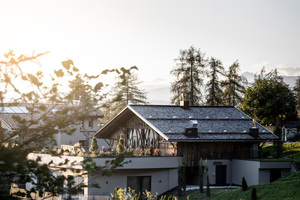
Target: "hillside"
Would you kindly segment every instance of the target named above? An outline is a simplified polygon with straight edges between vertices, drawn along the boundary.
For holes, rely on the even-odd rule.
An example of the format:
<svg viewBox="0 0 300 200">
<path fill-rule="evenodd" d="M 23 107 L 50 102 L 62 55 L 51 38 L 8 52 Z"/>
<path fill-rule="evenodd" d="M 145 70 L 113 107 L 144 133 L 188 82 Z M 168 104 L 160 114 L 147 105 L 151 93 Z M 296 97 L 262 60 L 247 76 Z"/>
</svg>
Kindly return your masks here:
<svg viewBox="0 0 300 200">
<path fill-rule="evenodd" d="M 251 199 L 251 191 L 253 187 L 255 187 L 257 191 L 257 196 L 259 200 L 296 200 L 300 199 L 300 172 L 295 173 L 291 174 L 288 176 L 280 179 L 272 183 L 261 185 L 254 186 L 250 186 L 247 191 L 243 192 L 242 193 L 241 189 L 237 189 L 220 194 L 210 199 L 213 200 L 241 200 L 239 199 L 246 200 Z"/>
</svg>

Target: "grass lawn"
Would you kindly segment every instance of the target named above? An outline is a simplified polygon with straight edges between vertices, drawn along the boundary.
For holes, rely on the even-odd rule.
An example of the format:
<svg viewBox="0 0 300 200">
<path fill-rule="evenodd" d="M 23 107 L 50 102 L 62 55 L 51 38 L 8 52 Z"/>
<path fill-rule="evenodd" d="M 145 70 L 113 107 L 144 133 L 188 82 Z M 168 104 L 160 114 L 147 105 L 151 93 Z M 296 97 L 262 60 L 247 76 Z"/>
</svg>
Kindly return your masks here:
<svg viewBox="0 0 300 200">
<path fill-rule="evenodd" d="M 283 146 L 283 150 L 282 155 L 283 157 L 287 157 L 293 159 L 296 163 L 299 170 L 300 168 L 300 142 L 297 142 L 293 143 L 284 143 Z M 271 155 L 275 157 L 275 150 L 273 146 L 274 145 L 267 145 L 263 147 L 263 151 L 265 152 L 269 152 L 270 154 Z"/>
<path fill-rule="evenodd" d="M 199 190 L 187 191 L 184 197 L 179 198 L 179 200 L 187 200 L 185 199 L 194 200 L 208 199 L 211 200 L 251 200 L 251 196 L 252 188 L 256 188 L 258 200 L 300 200 L 300 172 L 298 172 L 289 175 L 289 176 L 280 179 L 272 183 L 260 185 L 252 186 L 248 187 L 248 191 L 242 191 L 241 188 L 235 189 L 211 189 L 211 197 L 207 198 L 205 194 L 199 194 Z"/>
<path fill-rule="evenodd" d="M 194 200 L 198 199 L 209 200 L 251 200 L 251 193 L 253 188 L 256 188 L 258 200 L 300 200 L 300 171 L 289 175 L 278 180 L 272 183 L 254 186 L 250 186 L 247 191 L 241 191 L 241 188 L 235 189 L 211 189 L 211 197 L 207 198 L 204 189 L 204 194 L 200 194 L 199 189 L 186 192 L 183 197 L 179 198 L 179 200 L 187 200 L 185 199 Z M 297 143 L 284 143 L 283 148 L 282 157 L 286 157 L 295 161 L 300 170 L 300 142 Z M 267 145 L 263 147 L 263 152 L 269 152 L 270 155 L 275 157 L 276 152 L 273 145 Z M 274 160 L 273 158 L 268 161 Z"/>
<path fill-rule="evenodd" d="M 186 191 L 183 196 L 178 198 L 178 200 L 185 200 L 189 199 L 189 200 L 212 199 L 212 198 L 224 193 L 229 192 L 233 192 L 241 189 L 210 189 L 211 197 L 209 198 L 206 197 L 206 191 L 204 188 L 204 192 L 202 195 L 199 191 L 199 189 L 196 190 Z"/>
</svg>

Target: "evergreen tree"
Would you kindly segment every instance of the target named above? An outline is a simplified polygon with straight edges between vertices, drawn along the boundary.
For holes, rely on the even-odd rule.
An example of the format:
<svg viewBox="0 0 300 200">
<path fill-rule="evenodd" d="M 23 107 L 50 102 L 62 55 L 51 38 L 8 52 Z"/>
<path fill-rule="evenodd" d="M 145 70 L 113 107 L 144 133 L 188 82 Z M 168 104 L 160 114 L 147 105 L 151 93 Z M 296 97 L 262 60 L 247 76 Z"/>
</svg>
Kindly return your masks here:
<svg viewBox="0 0 300 200">
<path fill-rule="evenodd" d="M 210 195 L 210 184 L 208 171 L 209 169 L 208 168 L 208 164 L 206 159 L 205 163 L 206 175 L 206 188 L 207 186 L 206 192 L 206 196 L 209 197 L 210 197 L 211 193 Z"/>
<path fill-rule="evenodd" d="M 103 112 L 105 112 L 105 119 L 108 120 L 114 116 L 118 113 L 129 104 L 147 104 L 147 93 L 143 90 L 138 87 L 142 83 L 139 80 L 137 74 L 132 70 L 138 70 L 137 66 L 133 66 L 128 69 L 123 68 L 123 67 L 118 71 L 116 71 L 120 74 L 117 76 L 117 80 L 114 86 L 111 90 L 112 92 L 112 98 L 106 101 L 107 109 Z"/>
<path fill-rule="evenodd" d="M 243 176 L 242 181 L 242 191 L 247 191 L 248 187 L 247 183 L 245 178 Z"/>
<path fill-rule="evenodd" d="M 183 181 L 184 177 L 183 179 L 183 173 L 182 166 L 178 165 L 177 171 L 178 173 L 178 180 L 177 193 L 180 198 L 182 195 L 182 190 L 184 179 Z"/>
<path fill-rule="evenodd" d="M 125 152 L 125 145 L 124 136 L 122 133 L 120 136 L 119 142 L 117 146 L 116 150 L 118 154 Z"/>
<path fill-rule="evenodd" d="M 174 82 L 171 83 L 171 92 L 174 94 L 170 102 L 179 106 L 180 98 L 183 93 L 187 95 L 187 99 L 189 100 L 190 104 L 195 106 L 200 104 L 202 96 L 201 89 L 200 89 L 203 84 L 203 79 L 202 75 L 204 74 L 204 68 L 206 64 L 206 60 L 205 60 L 204 55 L 200 50 L 195 48 L 192 45 L 189 49 L 185 50 L 180 50 L 179 58 L 175 59 L 176 63 L 176 67 L 170 72 L 176 78 Z"/>
<path fill-rule="evenodd" d="M 95 136 L 93 136 L 90 148 L 89 147 L 90 154 L 91 152 L 93 156 L 94 156 L 99 153 L 99 147 Z"/>
<path fill-rule="evenodd" d="M 297 108 L 300 109 L 300 77 L 299 75 L 296 81 L 295 88 L 294 86 L 294 91 L 297 101 Z"/>
<path fill-rule="evenodd" d="M 209 66 L 208 76 L 209 80 L 207 84 L 206 85 L 206 92 L 208 93 L 206 96 L 206 105 L 211 106 L 217 106 L 222 105 L 222 94 L 223 92 L 221 88 L 221 83 L 219 80 L 219 75 L 223 75 L 224 73 L 224 68 L 221 61 L 212 57 L 209 62 L 208 66 Z"/>
<path fill-rule="evenodd" d="M 149 147 L 149 152 L 152 157 L 154 154 L 154 148 L 152 143 Z"/>
<path fill-rule="evenodd" d="M 281 123 L 282 124 L 280 120 L 280 117 L 277 117 L 276 120 L 276 124 L 274 132 L 275 135 L 279 137 L 279 141 L 276 141 L 272 144 L 274 144 L 275 152 L 276 154 L 274 155 L 278 158 L 280 158 L 282 154 L 283 149 L 282 140 L 282 127 Z"/>
<path fill-rule="evenodd" d="M 203 193 L 203 176 L 204 172 L 203 167 L 204 169 L 203 162 L 202 158 L 200 158 L 199 165 L 199 176 L 200 174 L 199 187 L 200 193 Z"/>
<path fill-rule="evenodd" d="M 221 85 L 225 88 L 223 94 L 224 101 L 225 105 L 230 106 L 236 106 L 241 102 L 242 98 L 242 96 L 245 92 L 245 86 L 247 83 L 247 82 L 246 78 L 238 74 L 239 70 L 239 65 L 238 61 L 236 61 L 229 67 L 229 71 L 225 74 L 226 80 L 223 81 Z"/>
<path fill-rule="evenodd" d="M 251 195 L 251 200 L 257 200 L 258 198 L 257 197 L 257 193 L 256 188 L 252 188 Z"/>
</svg>

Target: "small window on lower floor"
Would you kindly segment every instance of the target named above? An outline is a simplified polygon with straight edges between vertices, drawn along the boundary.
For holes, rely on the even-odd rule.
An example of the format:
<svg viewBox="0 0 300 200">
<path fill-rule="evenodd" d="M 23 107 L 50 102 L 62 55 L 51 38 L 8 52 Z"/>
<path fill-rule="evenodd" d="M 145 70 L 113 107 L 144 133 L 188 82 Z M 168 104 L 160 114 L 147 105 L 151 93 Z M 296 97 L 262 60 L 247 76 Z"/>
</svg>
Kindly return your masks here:
<svg viewBox="0 0 300 200">
<path fill-rule="evenodd" d="M 136 194 L 139 194 L 139 191 L 141 194 L 146 191 L 144 190 L 151 191 L 151 176 L 128 176 L 127 179 L 127 188 L 130 188 L 134 190 Z"/>
</svg>

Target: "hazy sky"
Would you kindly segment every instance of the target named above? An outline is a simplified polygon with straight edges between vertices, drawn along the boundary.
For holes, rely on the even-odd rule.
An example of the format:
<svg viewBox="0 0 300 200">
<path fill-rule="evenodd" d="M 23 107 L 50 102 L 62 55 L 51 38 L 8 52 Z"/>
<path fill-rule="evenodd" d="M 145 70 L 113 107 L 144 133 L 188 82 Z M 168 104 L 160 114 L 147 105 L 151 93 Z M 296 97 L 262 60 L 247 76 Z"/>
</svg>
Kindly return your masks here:
<svg viewBox="0 0 300 200">
<path fill-rule="evenodd" d="M 51 51 L 41 59 L 43 66 L 52 69 L 59 66 L 61 61 L 70 58 L 81 71 L 90 73 L 98 73 L 107 68 L 138 66 L 140 79 L 146 81 L 151 81 L 157 78 L 172 80 L 169 73 L 175 64 L 174 60 L 179 54 L 179 49 L 188 49 L 191 45 L 202 50 L 209 57 L 213 56 L 221 60 L 226 68 L 236 60 L 240 62 L 242 72 L 258 72 L 264 64 L 269 68 L 278 67 L 280 72 L 286 75 L 300 75 L 300 1 L 284 0 L 267 0 L 227 0 L 221 1 L 208 0 L 204 1 L 174 0 L 120 0 L 116 1 L 112 0 L 19 0 L 0 0 L 0 23 L 1 27 L 0 48 L 0 55 L 12 49 L 19 53 L 31 54 L 32 52 Z"/>
</svg>

